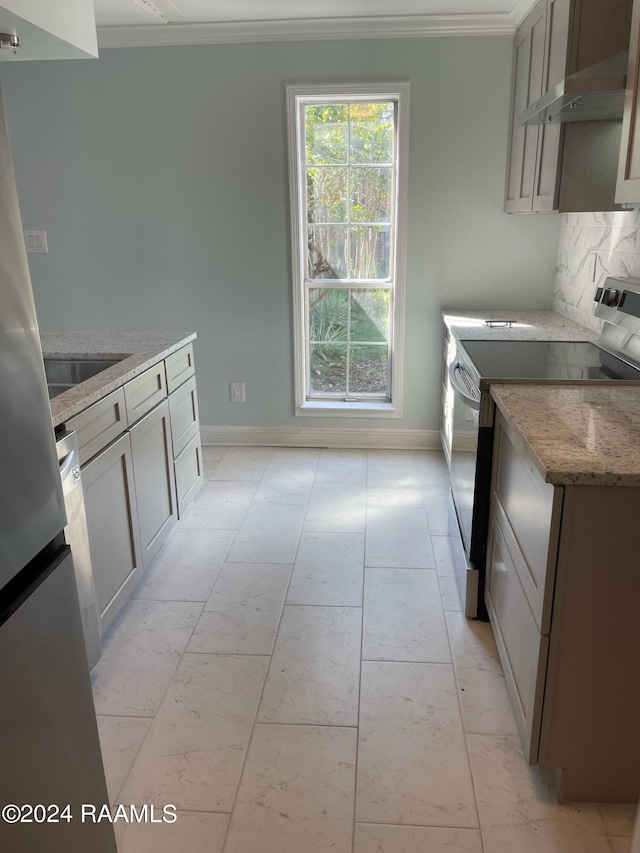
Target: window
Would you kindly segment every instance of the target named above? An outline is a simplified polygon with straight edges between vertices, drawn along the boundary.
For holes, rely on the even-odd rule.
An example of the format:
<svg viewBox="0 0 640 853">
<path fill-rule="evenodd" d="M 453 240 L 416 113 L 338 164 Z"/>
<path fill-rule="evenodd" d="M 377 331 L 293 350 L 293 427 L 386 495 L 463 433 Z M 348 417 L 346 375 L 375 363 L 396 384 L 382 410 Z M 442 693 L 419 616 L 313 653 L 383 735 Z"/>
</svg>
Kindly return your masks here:
<svg viewBox="0 0 640 853">
<path fill-rule="evenodd" d="M 404 262 L 404 204 L 406 193 L 408 84 L 370 87 L 288 87 L 290 151 L 296 365 L 296 411 L 300 414 L 387 414 L 399 416 Z"/>
</svg>

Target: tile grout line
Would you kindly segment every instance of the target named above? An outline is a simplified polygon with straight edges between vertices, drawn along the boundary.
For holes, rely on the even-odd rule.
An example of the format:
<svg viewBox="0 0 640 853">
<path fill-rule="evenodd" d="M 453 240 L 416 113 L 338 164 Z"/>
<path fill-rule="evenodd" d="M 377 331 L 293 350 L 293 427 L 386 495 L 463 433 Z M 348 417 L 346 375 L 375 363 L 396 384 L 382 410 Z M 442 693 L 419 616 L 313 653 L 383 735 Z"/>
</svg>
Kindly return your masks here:
<svg viewBox="0 0 640 853">
<path fill-rule="evenodd" d="M 304 526 L 304 519 L 303 519 L 291 565 L 291 569 L 281 608 L 280 615 L 272 646 L 259 697 L 257 702 L 252 726 L 241 770 L 239 775 L 229 819 L 221 848 L 222 853 L 225 851 L 231 827 L 233 814 L 237 803 L 238 796 L 254 737 L 257 720 L 271 666 L 284 611 L 286 600 L 291 582 Z M 310 494 L 305 509 L 305 518 L 310 499 Z M 317 459 L 314 471 L 314 483 L 317 469 Z"/>
<path fill-rule="evenodd" d="M 356 840 L 355 836 L 356 826 L 359 747 L 359 728 L 362 700 L 362 663 L 370 661 L 364 658 L 364 599 L 366 580 L 366 569 L 363 564 L 361 605 L 323 604 L 297 604 L 287 601 L 302 537 L 306 533 L 313 535 L 317 533 L 335 533 L 335 530 L 317 531 L 305 531 L 303 521 L 297 539 L 294 557 L 291 563 L 275 563 L 270 565 L 290 565 L 289 578 L 283 598 L 273 642 L 270 653 L 253 652 L 245 653 L 233 653 L 209 651 L 203 652 L 187 652 L 187 648 L 199 621 L 202 616 L 206 602 L 188 600 L 166 599 L 137 599 L 143 601 L 183 603 L 196 605 L 202 603 L 202 608 L 183 651 L 180 653 L 178 661 L 160 703 L 151 717 L 132 716 L 119 714 L 103 714 L 99 716 L 112 717 L 124 717 L 128 719 L 143 719 L 149 722 L 149 726 L 132 762 L 119 793 L 131 775 L 131 771 L 160 707 L 175 676 L 175 672 L 186 655 L 205 655 L 227 657 L 265 657 L 269 658 L 254 716 L 243 762 L 235 792 L 233 804 L 230 811 L 209 811 L 205 809 L 180 809 L 180 811 L 206 814 L 219 814 L 228 816 L 228 822 L 224 833 L 223 850 L 227 845 L 232 820 L 249 755 L 254 739 L 255 729 L 258 724 L 270 726 L 278 725 L 283 726 L 296 726 L 314 728 L 334 728 L 355 729 L 356 736 L 352 833 L 351 853 L 355 850 Z M 281 627 L 284 611 L 286 606 L 297 607 L 315 607 L 344 608 L 353 609 L 357 606 L 361 611 L 360 652 L 357 706 L 358 710 L 356 725 L 299 722 L 301 723 L 290 723 L 279 721 L 267 721 L 260 724 L 257 719 L 265 688 L 268 679 L 274 652 Z M 370 509 L 399 508 L 404 510 L 408 507 L 387 507 L 371 506 L 366 496 L 368 492 L 370 467 L 368 463 L 371 453 L 367 450 L 367 463 L 365 467 L 365 504 L 364 549 L 366 554 L 367 530 L 367 521 Z M 271 461 L 267 461 L 259 481 L 253 481 L 256 486 L 253 496 L 248 504 L 238 528 L 230 528 L 235 531 L 234 541 L 240 528 L 251 508 L 272 503 L 255 500 L 259 485 L 267 471 Z M 451 663 L 440 661 L 398 661 L 386 659 L 371 659 L 371 662 L 382 662 L 412 664 L 422 664 L 451 666 L 457 688 L 458 684 L 453 654 L 451 654 Z M 308 513 L 311 497 L 314 487 L 318 485 L 317 478 L 322 452 L 315 458 L 313 481 L 305 507 L 305 519 Z M 233 544 L 232 540 L 227 549 L 225 557 L 220 566 L 209 597 L 213 593 L 222 571 L 225 566 L 232 567 L 238 563 L 228 562 L 226 558 Z M 442 598 L 441 580 L 436 565 L 431 567 L 411 568 L 418 571 L 435 571 L 438 583 L 440 602 L 443 612 L 446 612 Z M 459 690 L 457 689 L 457 698 L 465 741 L 467 754 L 467 760 L 470 765 L 467 738 L 467 732 L 464 726 Z M 474 780 L 470 767 L 470 772 L 478 821 L 478 825 L 468 829 L 476 829 L 481 833 Z M 396 826 L 409 826 L 409 824 L 403 824 L 385 823 L 379 824 L 375 821 L 364 821 L 364 824 Z M 404 570 L 406 567 L 389 566 L 391 567 L 374 567 L 384 569 Z M 429 526 L 429 516 L 425 502 L 422 507 Z M 428 525 L 429 542 L 433 545 L 433 537 L 439 534 L 432 534 Z M 451 652 L 451 637 L 447 626 L 447 638 Z M 343 486 L 343 482 L 332 484 L 322 483 L 319 485 L 328 485 Z M 278 504 L 280 507 L 294 506 L 294 504 Z M 218 463 L 220 463 L 228 451 L 228 449 Z M 421 487 L 424 496 L 424 487 L 421 482 Z M 453 830 L 465 827 L 452 827 Z M 274 457 L 272 449 L 270 460 Z M 421 507 L 409 507 L 414 510 Z M 225 481 L 214 481 L 220 483 Z"/>
<path fill-rule="evenodd" d="M 96 717 L 112 717 L 117 719 L 121 718 L 133 720 L 153 720 L 153 716 L 147 716 L 127 714 L 121 713 L 117 714 L 101 713 L 96 712 Z"/>
<path fill-rule="evenodd" d="M 455 659 L 452 646 L 449 624 L 445 616 L 444 621 L 451 658 L 451 665 L 456 691 L 456 696 L 460 717 L 462 732 L 464 740 L 466 757 L 474 799 L 474 805 L 477 818 L 477 827 L 480 837 L 481 846 L 483 853 L 485 849 L 484 838 L 480 817 L 476 785 L 476 781 L 473 772 L 469 750 L 468 735 L 465 724 L 462 706 L 460 698 L 460 688 Z M 440 594 L 440 601 L 443 606 L 442 595 L 439 576 L 438 579 L 438 587 Z"/>
<path fill-rule="evenodd" d="M 159 599 L 140 597 L 131 600 L 150 601 L 166 601 L 180 603 L 203 603 L 204 608 L 218 580 L 224 566 L 227 560 L 227 557 L 237 535 L 238 530 L 231 528 L 224 528 L 223 531 L 230 532 L 235 532 L 229 544 L 224 551 L 224 555 L 219 567 L 210 591 L 207 597 L 203 602 L 201 599 L 179 599 L 175 598 L 167 599 Z M 180 527 L 180 520 L 179 520 L 166 543 L 165 542 L 152 562 L 152 563 L 145 572 L 145 575 L 152 568 L 157 559 L 162 553 L 173 535 Z M 181 528 L 184 530 L 194 529 L 213 530 L 217 531 L 219 529 L 205 528 Z M 144 574 L 139 585 L 142 585 L 145 579 Z M 172 566 L 172 571 L 176 570 L 176 566 Z M 199 621 L 202 615 L 202 611 L 197 620 Z M 136 591 L 134 589 L 134 596 Z"/>
<path fill-rule="evenodd" d="M 113 800 L 117 802 L 126 784 L 130 777 L 137 759 L 144 744 L 150 732 L 161 705 L 172 683 L 178 668 L 184 657 L 188 645 L 192 638 L 196 627 L 204 611 L 205 603 L 203 603 L 199 614 L 193 626 L 186 642 L 183 650 L 180 654 L 177 662 L 169 679 L 165 690 L 151 718 L 143 718 L 146 719 L 152 719 L 146 733 L 139 746 L 122 783 L 119 788 L 117 796 Z M 145 600 L 143 599 L 133 599 L 132 597 L 131 601 L 140 600 Z M 221 567 L 217 574 L 220 575 Z M 199 602 L 186 602 L 189 603 L 201 603 Z M 225 559 L 229 551 L 227 550 L 225 557 Z M 226 455 L 227 451 L 226 451 L 222 458 Z M 179 526 L 179 522 L 176 526 L 176 528 Z M 235 541 L 235 535 L 234 537 L 232 541 Z M 159 553 L 163 550 L 164 546 L 163 547 Z M 195 500 L 200 496 L 198 495 Z"/>
<path fill-rule="evenodd" d="M 353 729 L 357 730 L 357 724 L 337 723 L 296 722 L 282 721 L 258 721 L 257 724 L 264 726 L 285 726 L 294 727 L 317 728 L 340 729 Z"/>
<path fill-rule="evenodd" d="M 254 718 L 249 736 L 243 761 L 235 791 L 233 802 L 229 814 L 229 820 L 225 831 L 221 849 L 222 853 L 224 853 L 230 831 L 232 818 L 241 784 L 255 730 L 256 721 L 270 667 L 280 622 L 282 617 L 282 613 L 284 608 L 284 600 L 286 600 L 286 592 L 285 595 L 276 633 L 269 657 L 269 662 L 266 668 L 260 693 L 255 708 Z M 257 487 L 245 513 L 244 520 L 253 501 L 258 490 Z M 269 458 L 271 459 L 273 455 L 273 450 Z M 293 562 L 292 564 L 291 573 L 293 570 Z"/>
<path fill-rule="evenodd" d="M 129 767 L 129 769 L 119 789 L 116 800 L 118 800 L 133 770 L 135 763 L 156 719 L 159 710 L 167 694 L 175 676 L 178 668 L 183 658 L 196 626 L 203 612 L 204 604 L 203 604 L 199 614 L 189 634 L 183 650 L 180 654 L 172 673 L 168 681 L 165 689 L 159 701 L 147 730 L 137 750 L 134 758 Z"/>
<path fill-rule="evenodd" d="M 383 826 L 396 828 L 400 827 L 404 828 L 421 829 L 437 829 L 460 830 L 471 830 L 478 831 L 478 826 L 454 825 L 426 824 L 395 823 L 374 821 L 368 820 L 370 821 L 358 821 L 359 824 L 365 826 Z M 456 853 L 456 851 L 452 851 L 452 853 Z"/>
<path fill-rule="evenodd" d="M 364 649 L 365 595 L 366 572 L 365 574 L 366 557 L 367 535 L 368 503 L 366 499 L 368 494 L 369 484 L 369 451 L 367 450 L 365 473 L 365 516 L 363 546 L 362 585 L 362 594 L 360 650 L 360 658 L 358 670 L 358 683 L 356 739 L 353 793 L 353 811 L 351 852 L 355 853 L 358 782 L 358 777 L 360 736 L 360 723 L 362 692 L 362 661 Z"/>
</svg>

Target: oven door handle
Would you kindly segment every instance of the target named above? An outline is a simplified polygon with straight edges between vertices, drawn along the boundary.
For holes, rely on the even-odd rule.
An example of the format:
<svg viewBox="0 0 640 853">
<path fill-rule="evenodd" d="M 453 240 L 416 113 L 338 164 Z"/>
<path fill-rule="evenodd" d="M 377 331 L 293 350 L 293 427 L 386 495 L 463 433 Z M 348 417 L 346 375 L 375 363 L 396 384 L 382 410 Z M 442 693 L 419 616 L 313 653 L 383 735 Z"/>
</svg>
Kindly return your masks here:
<svg viewBox="0 0 640 853">
<path fill-rule="evenodd" d="M 449 379 L 454 392 L 463 402 L 467 406 L 475 411 L 480 411 L 480 401 L 470 396 L 465 388 L 460 383 L 456 377 L 456 372 L 463 369 L 460 364 L 456 362 L 452 362 L 449 366 Z"/>
</svg>

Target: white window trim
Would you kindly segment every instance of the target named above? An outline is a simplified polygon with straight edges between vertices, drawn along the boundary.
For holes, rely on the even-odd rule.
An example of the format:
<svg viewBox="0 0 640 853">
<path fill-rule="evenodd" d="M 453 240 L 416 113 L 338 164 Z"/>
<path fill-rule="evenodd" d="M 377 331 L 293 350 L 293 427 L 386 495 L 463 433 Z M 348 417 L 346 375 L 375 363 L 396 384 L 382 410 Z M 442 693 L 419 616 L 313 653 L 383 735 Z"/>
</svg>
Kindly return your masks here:
<svg viewBox="0 0 640 853">
<path fill-rule="evenodd" d="M 409 144 L 409 103 L 410 83 L 375 83 L 287 85 L 288 148 L 292 245 L 294 371 L 295 381 L 295 416 L 401 418 L 403 399 L 404 328 L 406 261 Z M 303 220 L 307 202 L 301 197 L 303 184 L 300 173 L 302 159 L 300 147 L 305 141 L 297 131 L 298 111 L 298 100 L 322 96 L 365 96 L 374 100 L 378 98 L 397 98 L 398 104 L 396 158 L 396 237 L 394 267 L 395 272 L 393 325 L 393 348 L 390 390 L 391 402 L 370 401 L 352 402 L 313 400 L 306 400 L 305 309 L 303 295 L 304 274 L 306 258 L 301 251 L 302 235 L 306 233 L 306 224 Z"/>
</svg>

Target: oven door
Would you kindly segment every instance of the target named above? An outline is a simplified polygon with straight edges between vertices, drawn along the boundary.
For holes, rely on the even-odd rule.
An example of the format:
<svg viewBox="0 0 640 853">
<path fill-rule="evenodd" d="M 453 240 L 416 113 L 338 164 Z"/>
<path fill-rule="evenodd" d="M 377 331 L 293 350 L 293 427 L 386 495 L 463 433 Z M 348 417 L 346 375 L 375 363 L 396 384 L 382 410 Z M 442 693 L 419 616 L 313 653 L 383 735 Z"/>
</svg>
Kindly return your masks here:
<svg viewBox="0 0 640 853">
<path fill-rule="evenodd" d="M 451 364 L 449 370 L 449 381 L 454 394 L 453 415 L 453 432 L 450 471 L 451 489 L 467 565 L 465 607 L 467 617 L 487 619 L 484 602 L 484 588 L 493 439 L 493 408 L 492 401 L 488 394 L 480 394 L 478 382 L 459 356 Z"/>
<path fill-rule="evenodd" d="M 450 472 L 451 488 L 466 557 L 470 559 L 475 480 L 479 432 L 480 391 L 474 385 L 473 379 L 460 359 L 455 359 L 449 367 L 449 381 L 454 394 L 453 415 L 453 432 L 451 442 L 451 459 Z"/>
</svg>

